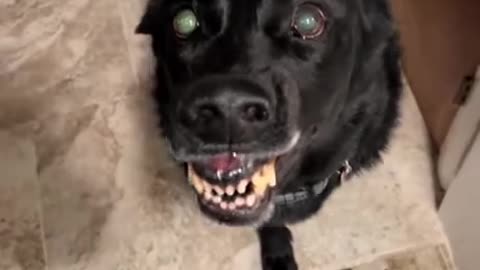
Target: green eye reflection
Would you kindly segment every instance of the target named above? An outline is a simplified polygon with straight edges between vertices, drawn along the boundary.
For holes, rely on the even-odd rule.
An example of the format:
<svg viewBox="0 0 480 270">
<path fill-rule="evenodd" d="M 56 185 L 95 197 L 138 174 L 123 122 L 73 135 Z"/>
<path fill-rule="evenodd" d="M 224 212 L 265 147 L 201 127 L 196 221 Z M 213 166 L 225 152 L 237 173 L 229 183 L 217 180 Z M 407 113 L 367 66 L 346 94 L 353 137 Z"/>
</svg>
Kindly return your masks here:
<svg viewBox="0 0 480 270">
<path fill-rule="evenodd" d="M 186 9 L 188 10 L 183 10 L 178 13 L 177 14 L 174 18 L 173 24 L 175 32 L 176 32 L 177 36 L 184 38 L 193 33 L 198 26 L 198 21 L 196 16 L 192 10 Z"/>
<path fill-rule="evenodd" d="M 297 29 L 301 32 L 307 33 L 312 32 L 317 28 L 319 23 L 314 15 L 308 12 L 304 12 L 301 14 L 299 14 L 296 21 Z"/>
<path fill-rule="evenodd" d="M 293 27 L 299 35 L 303 38 L 314 38 L 320 35 L 324 32 L 326 23 L 326 18 L 324 14 L 320 8 L 314 5 L 310 4 L 305 4 L 298 9 L 295 15 L 293 22 Z"/>
</svg>

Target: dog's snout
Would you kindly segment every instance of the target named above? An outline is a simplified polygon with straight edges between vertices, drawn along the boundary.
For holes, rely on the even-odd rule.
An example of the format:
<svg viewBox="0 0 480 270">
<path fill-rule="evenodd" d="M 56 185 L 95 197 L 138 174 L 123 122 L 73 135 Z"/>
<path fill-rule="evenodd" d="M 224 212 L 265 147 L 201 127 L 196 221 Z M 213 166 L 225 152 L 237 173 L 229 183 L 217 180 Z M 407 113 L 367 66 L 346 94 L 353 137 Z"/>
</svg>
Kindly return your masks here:
<svg viewBox="0 0 480 270">
<path fill-rule="evenodd" d="M 215 121 L 225 121 L 250 123 L 260 123 L 268 121 L 271 114 L 269 103 L 265 100 L 261 100 L 257 97 L 253 97 L 238 95 L 240 93 L 235 93 L 235 97 L 225 99 L 225 98 L 214 98 L 194 103 L 191 107 L 190 117 L 192 122 L 202 122 L 202 124 Z"/>
<path fill-rule="evenodd" d="M 204 141 L 210 143 L 235 143 L 246 142 L 254 139 L 256 133 L 273 121 L 274 111 L 274 105 L 273 98 L 261 86 L 245 81 L 235 81 L 228 83 L 215 83 L 214 85 L 209 83 L 197 86 L 194 90 L 195 94 L 182 104 L 181 114 L 185 116 L 184 126 L 191 132 Z"/>
</svg>

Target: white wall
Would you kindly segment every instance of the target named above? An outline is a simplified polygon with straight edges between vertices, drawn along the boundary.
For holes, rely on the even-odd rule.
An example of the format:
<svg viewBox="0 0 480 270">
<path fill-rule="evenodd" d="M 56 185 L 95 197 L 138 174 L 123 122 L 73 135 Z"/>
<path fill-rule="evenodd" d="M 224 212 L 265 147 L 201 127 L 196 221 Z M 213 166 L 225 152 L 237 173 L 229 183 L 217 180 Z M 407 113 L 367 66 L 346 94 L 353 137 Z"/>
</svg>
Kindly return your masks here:
<svg viewBox="0 0 480 270">
<path fill-rule="evenodd" d="M 480 70 L 477 74 L 477 84 L 473 89 L 471 99 L 460 111 L 454 123 L 441 155 L 439 165 L 439 173 L 444 187 L 448 189 L 440 210 L 440 214 L 450 239 L 456 262 L 460 270 L 480 270 Z"/>
<path fill-rule="evenodd" d="M 477 138 L 465 162 L 456 179 L 451 185 L 440 210 L 440 214 L 444 222 L 448 234 L 451 241 L 455 259 L 460 270 L 480 270 L 480 134 Z"/>
</svg>

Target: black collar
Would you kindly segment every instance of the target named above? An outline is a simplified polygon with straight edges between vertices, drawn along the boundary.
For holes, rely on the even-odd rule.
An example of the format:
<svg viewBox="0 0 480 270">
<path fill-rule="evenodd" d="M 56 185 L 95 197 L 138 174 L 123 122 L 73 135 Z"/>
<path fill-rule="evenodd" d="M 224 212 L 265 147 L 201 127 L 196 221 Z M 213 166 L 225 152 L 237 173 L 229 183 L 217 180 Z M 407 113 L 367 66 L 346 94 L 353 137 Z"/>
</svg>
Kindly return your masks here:
<svg viewBox="0 0 480 270">
<path fill-rule="evenodd" d="M 339 181 L 341 184 L 345 182 L 352 172 L 352 168 L 349 161 L 347 159 L 339 169 L 322 181 L 312 186 L 304 186 L 300 188 L 296 191 L 291 193 L 281 194 L 277 195 L 274 199 L 276 205 L 292 205 L 320 195 L 325 191 L 329 184 L 333 181 Z"/>
</svg>

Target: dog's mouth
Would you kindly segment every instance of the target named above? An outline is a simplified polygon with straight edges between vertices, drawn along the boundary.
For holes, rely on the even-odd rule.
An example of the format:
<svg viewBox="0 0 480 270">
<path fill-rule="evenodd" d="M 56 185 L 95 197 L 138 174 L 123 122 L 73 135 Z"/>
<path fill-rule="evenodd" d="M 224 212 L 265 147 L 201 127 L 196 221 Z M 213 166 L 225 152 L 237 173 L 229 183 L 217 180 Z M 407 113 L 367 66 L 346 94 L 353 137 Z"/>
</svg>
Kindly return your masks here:
<svg viewBox="0 0 480 270">
<path fill-rule="evenodd" d="M 196 191 L 201 210 L 209 216 L 219 221 L 231 224 L 243 224 L 252 222 L 258 219 L 263 213 L 267 207 L 274 189 L 277 185 L 276 172 L 276 162 L 277 158 L 267 159 L 254 159 L 241 155 L 230 153 L 226 154 L 217 155 L 202 162 L 194 162 L 188 164 L 188 173 L 189 181 Z"/>
</svg>

